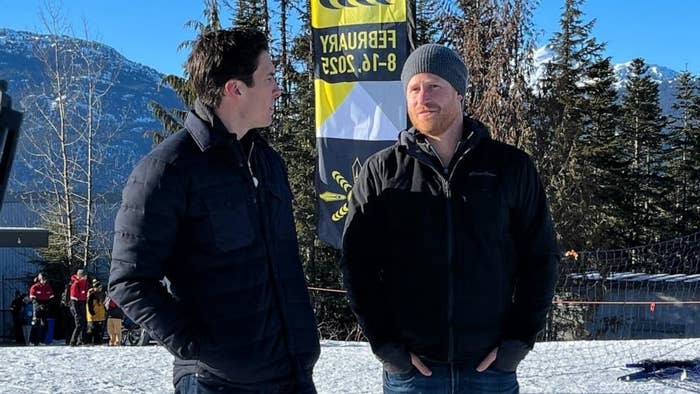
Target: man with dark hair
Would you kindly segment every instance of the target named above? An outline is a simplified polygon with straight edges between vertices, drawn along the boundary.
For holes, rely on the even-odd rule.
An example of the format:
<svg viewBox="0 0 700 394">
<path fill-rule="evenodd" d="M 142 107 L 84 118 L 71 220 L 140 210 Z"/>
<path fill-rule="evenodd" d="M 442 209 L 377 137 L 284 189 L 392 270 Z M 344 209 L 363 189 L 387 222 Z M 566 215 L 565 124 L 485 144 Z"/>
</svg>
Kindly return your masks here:
<svg viewBox="0 0 700 394">
<path fill-rule="evenodd" d="M 177 393 L 240 392 L 273 393 L 315 393 L 311 372 L 320 352 L 319 339 L 299 256 L 292 210 L 292 199 L 285 164 L 255 129 L 269 126 L 272 121 L 274 102 L 280 94 L 265 35 L 255 29 L 235 28 L 204 33 L 197 38 L 186 64 L 187 72 L 197 97 L 194 107 L 187 115 L 184 128 L 161 143 L 138 164 L 129 178 L 123 192 L 121 207 L 116 219 L 109 292 L 128 317 L 143 327 L 175 356 L 173 378 Z M 170 281 L 170 294 L 160 290 L 163 276 Z"/>
<path fill-rule="evenodd" d="M 430 44 L 419 47 L 408 57 L 401 74 L 412 128 L 402 132 L 394 145 L 377 153 L 367 160 L 353 189 L 343 241 L 342 270 L 351 305 L 375 354 L 384 363 L 384 393 L 476 393 L 513 393 L 519 391 L 515 369 L 533 345 L 537 334 L 543 327 L 553 294 L 558 256 L 555 235 L 544 191 L 533 163 L 525 153 L 516 148 L 491 139 L 485 125 L 462 113 L 468 75 L 466 67 L 455 51 L 443 46 Z"/>
</svg>

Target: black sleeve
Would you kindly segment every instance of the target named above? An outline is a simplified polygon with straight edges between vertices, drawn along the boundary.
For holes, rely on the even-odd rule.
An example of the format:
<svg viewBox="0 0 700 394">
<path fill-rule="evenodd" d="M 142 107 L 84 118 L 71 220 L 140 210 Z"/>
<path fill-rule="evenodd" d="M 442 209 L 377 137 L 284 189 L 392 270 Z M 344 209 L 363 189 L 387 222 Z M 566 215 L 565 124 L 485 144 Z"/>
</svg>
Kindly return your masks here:
<svg viewBox="0 0 700 394">
<path fill-rule="evenodd" d="M 357 182 L 352 190 L 343 238 L 341 265 L 344 285 L 347 290 L 350 306 L 370 343 L 373 351 L 389 371 L 410 369 L 410 357 L 403 344 L 396 343 L 393 339 L 396 331 L 387 317 L 387 310 L 381 277 L 382 265 L 382 252 L 385 248 L 386 237 L 381 234 L 383 219 L 380 198 L 376 181 L 377 177 L 372 162 L 368 161 L 362 169 Z"/>
<path fill-rule="evenodd" d="M 109 292 L 128 317 L 146 329 L 174 355 L 183 359 L 190 359 L 196 356 L 195 333 L 187 315 L 169 294 L 162 291 L 160 281 L 164 276 L 168 262 L 173 254 L 179 225 L 185 209 L 185 194 L 180 175 L 172 165 L 155 158 L 147 157 L 138 164 L 129 178 L 123 192 L 121 206 L 115 221 L 115 232 L 109 283 Z"/>
<path fill-rule="evenodd" d="M 94 306 L 93 305 L 93 301 L 95 300 L 95 296 L 93 292 L 88 298 L 87 301 L 87 307 L 90 314 L 94 316 L 95 314 Z"/>
<path fill-rule="evenodd" d="M 560 252 L 556 242 L 556 237 L 544 189 L 533 162 L 526 155 L 515 173 L 515 196 L 512 220 L 512 232 L 518 257 L 515 282 L 514 305 L 506 327 L 505 340 L 513 339 L 524 342 L 531 348 L 534 344 L 537 334 L 544 328 L 546 315 L 550 307 L 557 279 L 557 267 L 560 256 Z"/>
</svg>

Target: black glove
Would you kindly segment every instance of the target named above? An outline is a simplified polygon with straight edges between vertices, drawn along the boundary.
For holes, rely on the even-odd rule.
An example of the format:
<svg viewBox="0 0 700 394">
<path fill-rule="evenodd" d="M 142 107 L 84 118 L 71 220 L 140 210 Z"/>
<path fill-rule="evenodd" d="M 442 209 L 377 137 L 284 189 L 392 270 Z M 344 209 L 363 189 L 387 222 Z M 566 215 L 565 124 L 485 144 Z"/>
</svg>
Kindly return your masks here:
<svg viewBox="0 0 700 394">
<path fill-rule="evenodd" d="M 531 349 L 526 343 L 518 340 L 505 340 L 500 345 L 498 349 L 497 356 L 491 367 L 499 371 L 511 373 L 511 372 L 515 372 L 519 364 L 525 357 Z"/>
</svg>

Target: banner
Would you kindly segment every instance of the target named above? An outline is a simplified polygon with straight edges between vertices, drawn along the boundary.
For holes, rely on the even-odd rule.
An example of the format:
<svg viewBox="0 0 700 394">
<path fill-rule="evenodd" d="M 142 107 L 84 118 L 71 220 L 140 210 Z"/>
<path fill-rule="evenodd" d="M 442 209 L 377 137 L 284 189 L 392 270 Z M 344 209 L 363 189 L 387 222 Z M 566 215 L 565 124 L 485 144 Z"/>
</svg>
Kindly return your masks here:
<svg viewBox="0 0 700 394">
<path fill-rule="evenodd" d="M 410 30 L 408 20 L 409 8 L 405 0 L 311 0 L 315 96 L 316 130 L 318 157 L 318 166 L 316 182 L 319 199 L 319 238 L 335 247 L 340 247 L 350 191 L 358 176 L 361 166 L 370 155 L 392 144 L 400 131 L 406 128 L 406 104 L 400 77 L 401 69 L 409 52 Z"/>
</svg>

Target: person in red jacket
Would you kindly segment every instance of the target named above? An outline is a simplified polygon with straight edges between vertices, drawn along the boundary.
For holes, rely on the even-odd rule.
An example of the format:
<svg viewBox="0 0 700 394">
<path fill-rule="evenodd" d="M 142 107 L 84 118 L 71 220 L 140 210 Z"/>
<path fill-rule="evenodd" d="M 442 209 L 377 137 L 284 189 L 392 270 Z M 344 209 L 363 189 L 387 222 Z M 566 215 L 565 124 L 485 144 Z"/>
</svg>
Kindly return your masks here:
<svg viewBox="0 0 700 394">
<path fill-rule="evenodd" d="M 69 306 L 74 319 L 75 325 L 69 344 L 71 346 L 78 346 L 83 344 L 83 339 L 86 326 L 86 304 L 88 287 L 87 276 L 83 269 L 78 269 L 76 273 L 71 276 L 70 293 L 70 301 Z"/>
<path fill-rule="evenodd" d="M 34 345 L 38 345 L 46 335 L 47 325 L 47 320 L 49 308 L 49 302 L 54 296 L 52 288 L 46 279 L 46 275 L 43 273 L 39 273 L 35 279 L 35 283 L 30 287 L 29 296 L 33 303 L 33 312 L 32 327 L 30 337 L 30 342 Z"/>
</svg>

